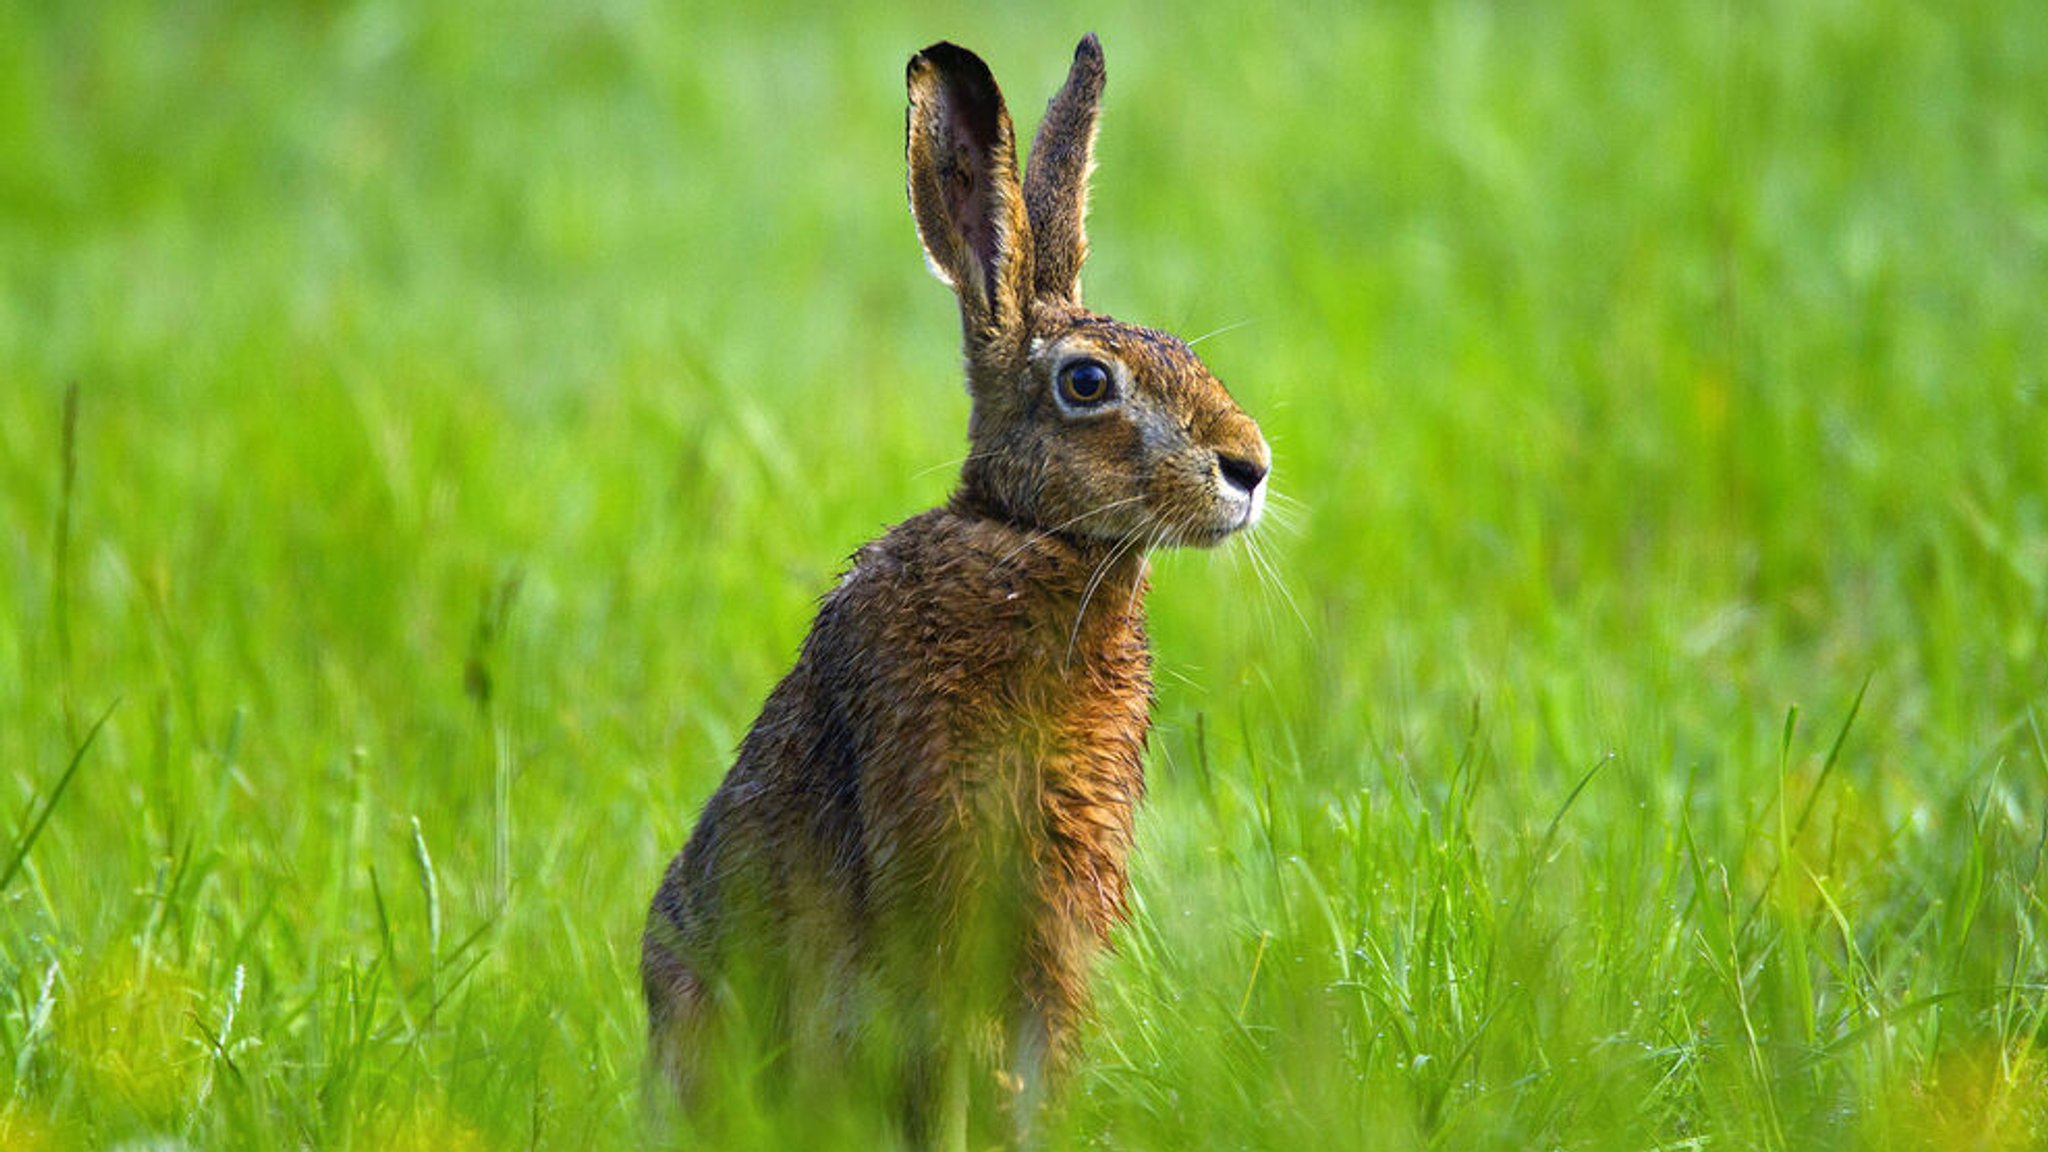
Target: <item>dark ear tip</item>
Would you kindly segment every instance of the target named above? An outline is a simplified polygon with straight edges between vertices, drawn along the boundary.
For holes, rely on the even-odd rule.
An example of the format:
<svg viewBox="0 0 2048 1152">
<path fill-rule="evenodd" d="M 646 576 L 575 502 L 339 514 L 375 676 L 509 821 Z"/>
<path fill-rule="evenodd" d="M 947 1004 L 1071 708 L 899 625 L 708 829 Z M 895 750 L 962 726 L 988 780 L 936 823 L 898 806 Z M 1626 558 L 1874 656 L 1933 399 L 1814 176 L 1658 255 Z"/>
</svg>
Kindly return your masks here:
<svg viewBox="0 0 2048 1152">
<path fill-rule="evenodd" d="M 1094 33 L 1090 32 L 1083 37 L 1076 47 L 1070 75 L 1070 83 L 1078 85 L 1079 89 L 1091 95 L 1098 93 L 1103 85 L 1105 69 L 1100 42 Z"/>
<path fill-rule="evenodd" d="M 977 105 L 994 105 L 998 100 L 998 90 L 991 71 L 982 59 L 973 52 L 947 41 L 940 41 L 911 57 L 907 71 L 907 78 L 913 85 L 923 71 L 935 72 L 949 89 Z"/>
<path fill-rule="evenodd" d="M 906 71 L 908 76 L 914 77 L 924 72 L 942 71 L 944 66 L 942 62 L 951 54 L 965 51 L 948 42 L 941 41 L 913 54 L 909 60 Z"/>
<path fill-rule="evenodd" d="M 991 75 L 985 63 L 973 52 L 948 41 L 942 41 L 930 45 L 911 59 L 913 68 L 922 60 L 945 74 L 983 77 Z"/>
</svg>

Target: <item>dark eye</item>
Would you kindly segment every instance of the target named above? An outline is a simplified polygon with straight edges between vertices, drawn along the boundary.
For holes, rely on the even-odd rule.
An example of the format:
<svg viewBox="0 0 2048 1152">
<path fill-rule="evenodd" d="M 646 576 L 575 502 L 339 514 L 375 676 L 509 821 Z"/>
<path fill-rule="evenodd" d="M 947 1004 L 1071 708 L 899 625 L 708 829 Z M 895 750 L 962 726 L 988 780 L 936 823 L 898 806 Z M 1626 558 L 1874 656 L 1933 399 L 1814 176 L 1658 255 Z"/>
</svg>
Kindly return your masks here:
<svg viewBox="0 0 2048 1152">
<path fill-rule="evenodd" d="M 1090 407 L 1102 404 L 1111 398 L 1113 390 L 1113 376 L 1108 367 L 1098 361 L 1090 359 L 1078 359 L 1063 366 L 1058 370 L 1057 383 L 1060 398 L 1068 405 L 1078 407 Z"/>
</svg>

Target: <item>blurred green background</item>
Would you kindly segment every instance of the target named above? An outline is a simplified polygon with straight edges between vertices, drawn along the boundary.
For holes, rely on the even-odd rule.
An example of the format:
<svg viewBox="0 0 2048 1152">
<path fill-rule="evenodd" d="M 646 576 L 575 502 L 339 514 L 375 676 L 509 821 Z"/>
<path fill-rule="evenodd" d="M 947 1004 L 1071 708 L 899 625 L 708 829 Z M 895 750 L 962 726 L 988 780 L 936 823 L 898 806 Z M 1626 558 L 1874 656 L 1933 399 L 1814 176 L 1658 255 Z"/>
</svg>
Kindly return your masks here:
<svg viewBox="0 0 2048 1152">
<path fill-rule="evenodd" d="M 1101 34 L 1110 69 L 1091 222 L 1090 304 L 1191 337 L 1276 445 L 1276 488 L 1296 502 L 1257 542 L 1275 583 L 1241 549 L 1159 557 L 1152 607 L 1160 689 L 1131 925 L 1101 969 L 1087 1060 L 1050 1124 L 1056 1148 L 2039 1147 L 2048 1142 L 2048 961 L 2040 877 L 2048 797 L 2048 5 L 1794 2 L 933 7 L 385 2 L 0 5 L 0 1147 L 614 1147 L 640 1140 L 637 934 L 646 899 L 846 555 L 884 526 L 943 499 L 965 448 L 955 310 L 924 268 L 902 194 L 902 63 L 946 37 L 988 57 L 1026 134 L 1084 30 Z"/>
</svg>

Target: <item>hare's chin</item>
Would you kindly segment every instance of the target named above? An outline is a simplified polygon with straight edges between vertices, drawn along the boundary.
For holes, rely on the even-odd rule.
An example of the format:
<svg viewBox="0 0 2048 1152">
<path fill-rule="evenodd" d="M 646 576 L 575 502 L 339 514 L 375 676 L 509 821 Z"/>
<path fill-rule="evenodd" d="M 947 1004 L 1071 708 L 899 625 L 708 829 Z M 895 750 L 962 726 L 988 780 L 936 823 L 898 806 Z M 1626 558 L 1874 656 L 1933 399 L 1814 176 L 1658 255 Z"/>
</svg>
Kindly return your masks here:
<svg viewBox="0 0 2048 1152">
<path fill-rule="evenodd" d="M 1256 525 L 1261 517 L 1265 501 L 1265 484 L 1258 484 L 1247 495 L 1233 491 L 1224 494 L 1221 520 L 1225 522 L 1216 526 L 1215 542 Z"/>
<path fill-rule="evenodd" d="M 1247 501 L 1232 514 L 1208 524 L 1183 527 L 1175 536 L 1174 544 L 1185 547 L 1210 548 L 1255 525 L 1260 517 L 1262 501 Z"/>
</svg>

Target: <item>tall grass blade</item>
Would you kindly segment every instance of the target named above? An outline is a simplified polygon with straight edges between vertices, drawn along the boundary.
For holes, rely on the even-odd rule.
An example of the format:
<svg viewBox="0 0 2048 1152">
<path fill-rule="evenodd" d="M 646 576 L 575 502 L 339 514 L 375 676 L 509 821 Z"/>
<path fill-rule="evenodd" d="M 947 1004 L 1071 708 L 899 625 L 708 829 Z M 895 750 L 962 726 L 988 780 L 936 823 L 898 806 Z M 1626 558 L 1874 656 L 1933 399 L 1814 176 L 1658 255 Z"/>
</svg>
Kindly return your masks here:
<svg viewBox="0 0 2048 1152">
<path fill-rule="evenodd" d="M 118 698 L 95 721 L 74 751 L 67 765 L 56 781 L 41 808 L 12 847 L 5 867 L 0 869 L 0 894 L 4 892 L 19 871 L 81 767 L 85 757 L 101 730 L 120 703 Z"/>
</svg>

